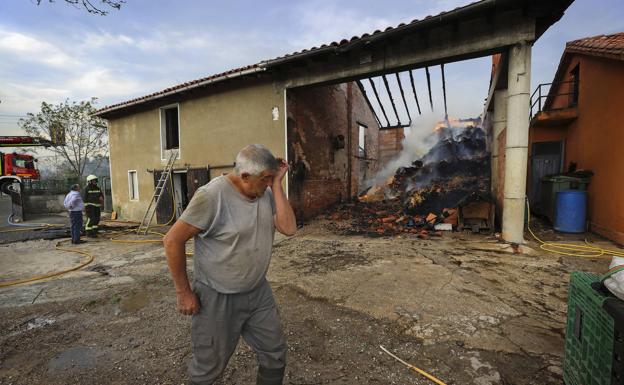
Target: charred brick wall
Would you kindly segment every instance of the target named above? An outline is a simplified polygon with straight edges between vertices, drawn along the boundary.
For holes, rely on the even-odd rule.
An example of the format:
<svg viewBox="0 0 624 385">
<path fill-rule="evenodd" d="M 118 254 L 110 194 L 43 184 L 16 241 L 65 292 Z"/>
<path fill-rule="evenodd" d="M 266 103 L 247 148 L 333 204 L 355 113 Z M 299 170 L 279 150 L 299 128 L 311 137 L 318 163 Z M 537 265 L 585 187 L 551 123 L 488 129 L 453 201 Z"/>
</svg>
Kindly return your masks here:
<svg viewBox="0 0 624 385">
<path fill-rule="evenodd" d="M 348 97 L 351 102 L 351 112 L 352 140 L 351 144 L 352 148 L 352 157 L 353 167 L 351 189 L 350 197 L 355 197 L 361 192 L 370 186 L 369 180 L 372 179 L 380 168 L 379 137 L 380 130 L 372 113 L 366 101 L 359 88 L 353 83 L 347 83 L 347 90 Z M 365 150 L 363 153 L 359 148 L 359 132 L 361 126 L 365 134 Z"/>
<path fill-rule="evenodd" d="M 402 151 L 402 142 L 405 137 L 403 128 L 397 128 L 393 129 L 379 130 L 379 162 L 381 167 L 385 166 L 388 162 Z"/>
<path fill-rule="evenodd" d="M 378 137 L 379 129 L 371 112 L 358 88 L 351 83 L 287 90 L 287 117 L 288 157 L 291 170 L 289 178 L 289 199 L 298 219 L 308 219 L 318 214 L 330 205 L 350 199 L 356 196 L 364 178 L 373 176 L 378 167 Z M 364 127 L 366 147 L 366 154 L 359 153 L 358 148 L 360 126 Z"/>
</svg>

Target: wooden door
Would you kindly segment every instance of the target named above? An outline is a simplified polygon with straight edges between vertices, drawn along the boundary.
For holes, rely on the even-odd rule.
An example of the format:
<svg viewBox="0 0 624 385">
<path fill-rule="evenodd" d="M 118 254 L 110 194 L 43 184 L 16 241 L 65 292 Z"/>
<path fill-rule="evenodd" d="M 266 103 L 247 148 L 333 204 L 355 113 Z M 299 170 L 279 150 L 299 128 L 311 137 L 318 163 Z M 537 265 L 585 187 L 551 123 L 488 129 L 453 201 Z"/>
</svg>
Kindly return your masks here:
<svg viewBox="0 0 624 385">
<path fill-rule="evenodd" d="M 171 219 L 174 213 L 173 199 L 172 192 L 172 180 L 168 180 L 166 186 L 162 191 L 162 195 L 158 204 L 156 212 L 157 224 L 163 224 L 168 223 Z M 154 186 L 155 188 L 161 175 L 163 170 L 154 170 Z"/>
<path fill-rule="evenodd" d="M 189 203 L 198 188 L 208 183 L 210 179 L 207 168 L 192 168 L 187 171 L 187 176 L 186 180 L 187 186 L 187 200 Z"/>
</svg>

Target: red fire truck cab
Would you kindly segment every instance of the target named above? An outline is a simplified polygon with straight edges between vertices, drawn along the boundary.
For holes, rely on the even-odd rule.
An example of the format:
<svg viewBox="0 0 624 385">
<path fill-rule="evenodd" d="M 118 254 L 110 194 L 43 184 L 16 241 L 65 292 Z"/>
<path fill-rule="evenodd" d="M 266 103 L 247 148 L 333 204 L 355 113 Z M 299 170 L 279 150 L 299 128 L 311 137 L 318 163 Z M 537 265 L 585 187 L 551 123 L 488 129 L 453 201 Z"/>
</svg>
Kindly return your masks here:
<svg viewBox="0 0 624 385">
<path fill-rule="evenodd" d="M 20 183 L 22 179 L 39 179 L 40 175 L 39 172 L 35 166 L 36 159 L 31 155 L 12 153 L 4 153 L 0 152 L 0 189 L 7 194 L 10 185 L 16 182 Z"/>
<path fill-rule="evenodd" d="M 20 183 L 24 179 L 39 179 L 40 175 L 35 165 L 36 160 L 33 156 L 24 154 L 12 153 L 4 153 L 0 152 L 0 190 L 5 193 L 10 193 L 11 186 L 15 183 Z M 19 147 L 42 146 L 47 147 L 53 144 L 49 141 L 39 138 L 23 136 L 0 136 L 0 147 Z"/>
</svg>

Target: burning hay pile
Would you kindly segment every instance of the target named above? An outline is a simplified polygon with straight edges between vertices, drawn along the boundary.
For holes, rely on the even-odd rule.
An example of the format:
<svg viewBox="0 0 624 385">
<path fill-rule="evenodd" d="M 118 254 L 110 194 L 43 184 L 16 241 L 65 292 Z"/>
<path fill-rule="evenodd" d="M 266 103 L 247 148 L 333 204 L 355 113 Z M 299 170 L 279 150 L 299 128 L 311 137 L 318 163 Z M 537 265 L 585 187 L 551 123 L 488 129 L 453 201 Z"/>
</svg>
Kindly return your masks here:
<svg viewBox="0 0 624 385">
<path fill-rule="evenodd" d="M 437 135 L 437 142 L 426 154 L 406 167 L 399 167 L 393 176 L 384 183 L 370 188 L 361 195 L 357 204 L 345 205 L 332 212 L 331 219 L 350 219 L 353 232 L 375 234 L 415 233 L 422 237 L 441 234 L 435 230 L 467 227 L 478 230 L 492 227 L 493 206 L 489 200 L 490 166 L 489 154 L 486 149 L 486 140 L 484 130 L 477 126 L 457 127 L 446 125 L 437 128 L 433 135 Z M 470 215 L 483 220 L 482 222 L 467 221 Z"/>
</svg>

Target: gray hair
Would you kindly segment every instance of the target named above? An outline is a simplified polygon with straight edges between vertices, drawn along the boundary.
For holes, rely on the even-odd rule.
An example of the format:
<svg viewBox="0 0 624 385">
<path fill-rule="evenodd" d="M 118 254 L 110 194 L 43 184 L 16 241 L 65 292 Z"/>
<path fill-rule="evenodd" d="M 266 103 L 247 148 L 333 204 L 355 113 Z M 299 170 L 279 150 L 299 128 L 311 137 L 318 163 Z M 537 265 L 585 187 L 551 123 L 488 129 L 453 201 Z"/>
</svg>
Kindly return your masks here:
<svg viewBox="0 0 624 385">
<path fill-rule="evenodd" d="M 236 159 L 235 168 L 234 170 L 236 175 L 240 175 L 243 173 L 247 173 L 251 175 L 259 175 L 266 170 L 274 170 L 279 167 L 279 163 L 272 153 L 265 146 L 258 144 L 252 144 L 245 147 L 237 154 Z"/>
<path fill-rule="evenodd" d="M 71 190 L 74 191 L 78 191 L 80 189 L 80 185 L 78 184 L 74 184 L 71 186 Z"/>
</svg>

